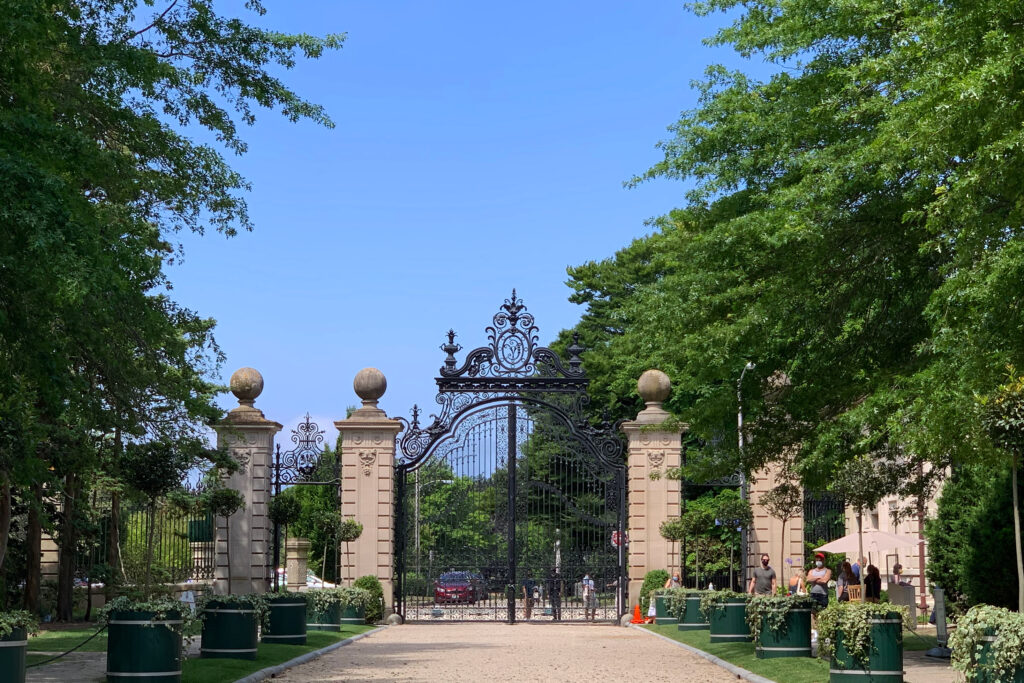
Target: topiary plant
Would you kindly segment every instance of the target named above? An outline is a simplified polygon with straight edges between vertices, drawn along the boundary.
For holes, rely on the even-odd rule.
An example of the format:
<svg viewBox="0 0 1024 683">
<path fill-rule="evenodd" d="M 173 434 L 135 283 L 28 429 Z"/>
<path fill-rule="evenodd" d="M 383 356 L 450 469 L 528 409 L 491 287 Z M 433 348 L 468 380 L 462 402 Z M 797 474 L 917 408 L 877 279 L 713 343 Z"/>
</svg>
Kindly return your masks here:
<svg viewBox="0 0 1024 683">
<path fill-rule="evenodd" d="M 641 588 L 639 598 L 642 614 L 647 614 L 650 602 L 652 592 L 661 589 L 669 578 L 668 572 L 664 570 L 659 569 L 650 571 L 646 574 Z"/>
<path fill-rule="evenodd" d="M 347 564 L 351 573 L 351 553 L 349 544 L 359 538 L 363 531 L 363 525 L 351 517 L 342 521 L 338 527 L 337 536 L 339 542 L 345 543 L 346 551 L 349 560 Z M 349 579 L 351 582 L 351 575 Z"/>
<path fill-rule="evenodd" d="M 221 516 L 225 518 L 225 547 L 227 566 L 227 593 L 231 594 L 232 588 L 230 526 L 230 517 L 245 506 L 244 498 L 241 493 L 233 489 L 225 488 L 218 488 L 210 492 L 208 499 L 209 511 L 216 516 Z"/>
<path fill-rule="evenodd" d="M 369 592 L 373 597 L 373 603 L 367 607 L 365 615 L 368 623 L 377 623 L 383 619 L 383 588 L 378 578 L 372 575 L 365 575 L 355 580 L 352 587 L 363 589 Z"/>
</svg>

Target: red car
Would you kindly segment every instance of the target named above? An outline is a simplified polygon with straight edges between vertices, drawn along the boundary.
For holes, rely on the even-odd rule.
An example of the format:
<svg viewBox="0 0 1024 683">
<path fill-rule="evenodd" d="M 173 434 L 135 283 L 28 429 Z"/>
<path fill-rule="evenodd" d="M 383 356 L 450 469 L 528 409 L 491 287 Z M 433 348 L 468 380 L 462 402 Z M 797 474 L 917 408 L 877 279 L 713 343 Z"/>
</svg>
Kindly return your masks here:
<svg viewBox="0 0 1024 683">
<path fill-rule="evenodd" d="M 474 603 L 483 596 L 481 588 L 469 572 L 461 571 L 454 571 L 441 574 L 434 584 L 434 604 L 445 603 Z"/>
</svg>

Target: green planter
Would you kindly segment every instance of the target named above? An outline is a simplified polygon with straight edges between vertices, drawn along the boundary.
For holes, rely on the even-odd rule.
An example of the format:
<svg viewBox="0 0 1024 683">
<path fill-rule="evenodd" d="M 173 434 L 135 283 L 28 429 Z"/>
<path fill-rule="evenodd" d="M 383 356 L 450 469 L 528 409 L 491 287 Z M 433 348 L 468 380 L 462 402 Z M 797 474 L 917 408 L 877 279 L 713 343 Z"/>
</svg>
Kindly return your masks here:
<svg viewBox="0 0 1024 683">
<path fill-rule="evenodd" d="M 308 619 L 306 623 L 307 630 L 312 631 L 329 631 L 336 632 L 340 631 L 342 608 L 340 604 L 336 603 L 331 603 L 326 609 L 322 610 L 309 609 Z"/>
<path fill-rule="evenodd" d="M 770 630 L 766 618 L 762 618 L 761 628 L 759 634 L 756 655 L 758 659 L 793 657 L 812 657 L 811 644 L 811 608 L 793 608 L 787 612 L 784 628 L 777 631 Z"/>
<path fill-rule="evenodd" d="M 992 647 L 992 643 L 996 640 L 997 636 L 991 632 L 987 635 L 982 637 L 981 642 L 981 648 L 976 654 L 978 665 L 990 665 L 992 657 L 990 651 Z M 976 683 L 995 683 L 997 677 L 989 673 L 988 670 L 979 667 L 977 671 Z M 1024 683 L 1024 668 L 1018 668 L 1012 678 L 1004 678 L 1000 679 L 1000 683 Z"/>
<path fill-rule="evenodd" d="M 106 675 L 108 683 L 124 682 L 139 683 L 179 683 L 181 679 L 181 614 L 168 613 L 165 619 L 157 620 L 155 612 L 125 611 L 111 612 L 108 624 L 107 668 Z"/>
<path fill-rule="evenodd" d="M 705 630 L 709 628 L 709 622 L 705 620 L 700 611 L 700 594 L 686 595 L 684 611 L 678 622 L 677 630 Z"/>
<path fill-rule="evenodd" d="M 211 600 L 204 609 L 200 654 L 201 658 L 216 658 L 255 659 L 257 654 L 257 612 L 253 608 Z"/>
<path fill-rule="evenodd" d="M 902 619 L 898 613 L 889 613 L 886 617 L 867 619 L 871 626 L 871 641 L 869 655 L 866 661 L 862 664 L 851 655 L 844 646 L 842 630 L 837 631 L 835 647 L 830 666 L 830 683 L 903 683 L 903 658 Z"/>
<path fill-rule="evenodd" d="M 340 624 L 357 625 L 361 625 L 365 624 L 365 612 L 364 608 L 351 605 L 349 605 L 342 607 L 340 618 Z"/>
<path fill-rule="evenodd" d="M 667 605 L 667 597 L 663 595 L 654 595 L 656 614 L 656 624 L 661 625 L 669 625 L 678 623 L 678 618 L 669 613 Z"/>
<path fill-rule="evenodd" d="M 749 627 L 745 617 L 747 601 L 730 601 L 714 604 L 709 621 L 710 633 L 710 642 L 749 642 L 751 638 Z"/>
<path fill-rule="evenodd" d="M 269 622 L 268 626 L 261 635 L 261 642 L 280 644 L 302 645 L 306 643 L 306 621 L 307 604 L 305 599 L 300 595 L 285 595 L 268 599 L 269 615 Z"/>
<path fill-rule="evenodd" d="M 26 674 L 27 631 L 23 628 L 14 628 L 10 634 L 0 639 L 0 681 L 9 681 L 13 683 L 24 683 Z"/>
</svg>

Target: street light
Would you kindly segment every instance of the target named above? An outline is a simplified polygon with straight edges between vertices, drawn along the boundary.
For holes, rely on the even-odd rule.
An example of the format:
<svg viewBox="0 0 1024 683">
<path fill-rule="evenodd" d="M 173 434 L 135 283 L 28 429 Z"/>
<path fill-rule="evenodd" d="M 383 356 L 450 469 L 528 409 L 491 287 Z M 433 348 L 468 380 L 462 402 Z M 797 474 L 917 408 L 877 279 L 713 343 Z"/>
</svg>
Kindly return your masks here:
<svg viewBox="0 0 1024 683">
<path fill-rule="evenodd" d="M 742 500 L 748 500 L 747 482 L 744 464 L 742 460 L 744 445 L 743 427 L 742 388 L 743 379 L 747 371 L 755 369 L 756 364 L 749 360 L 744 367 L 737 382 L 737 391 L 738 411 L 737 415 L 738 431 L 738 446 L 740 458 L 740 470 L 739 474 Z M 746 586 L 748 579 L 748 528 L 745 524 L 742 530 L 741 537 L 742 563 L 742 586 Z"/>
</svg>

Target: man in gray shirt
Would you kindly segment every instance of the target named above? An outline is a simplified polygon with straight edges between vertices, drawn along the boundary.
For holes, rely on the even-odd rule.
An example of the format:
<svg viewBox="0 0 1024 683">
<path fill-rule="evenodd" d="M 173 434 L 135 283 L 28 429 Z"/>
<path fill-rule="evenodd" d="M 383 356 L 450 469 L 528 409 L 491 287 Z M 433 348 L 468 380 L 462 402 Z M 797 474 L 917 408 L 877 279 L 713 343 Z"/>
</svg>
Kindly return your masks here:
<svg viewBox="0 0 1024 683">
<path fill-rule="evenodd" d="M 753 570 L 747 593 L 761 595 L 775 595 L 777 587 L 777 579 L 775 570 L 769 567 L 769 556 L 766 554 L 761 554 L 761 566 Z"/>
</svg>

